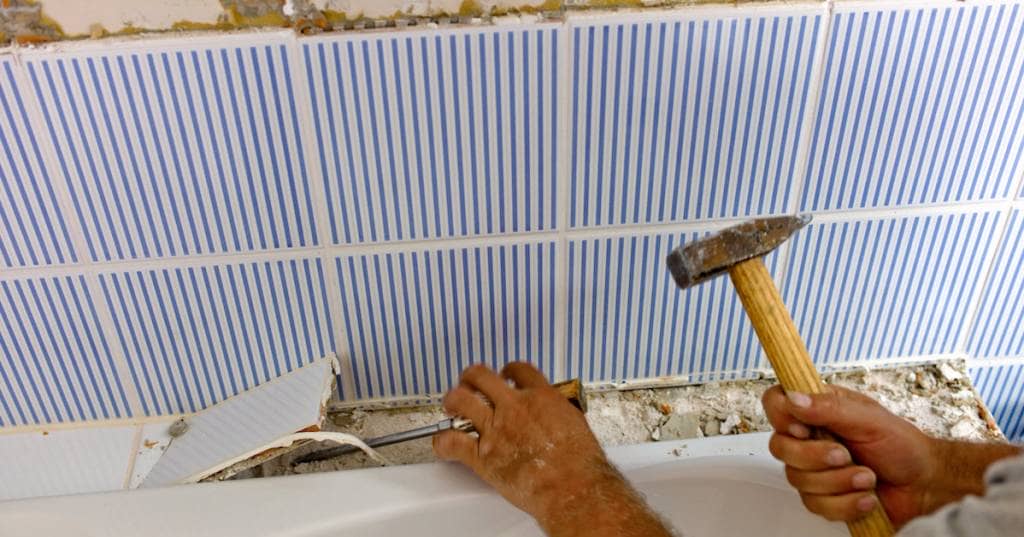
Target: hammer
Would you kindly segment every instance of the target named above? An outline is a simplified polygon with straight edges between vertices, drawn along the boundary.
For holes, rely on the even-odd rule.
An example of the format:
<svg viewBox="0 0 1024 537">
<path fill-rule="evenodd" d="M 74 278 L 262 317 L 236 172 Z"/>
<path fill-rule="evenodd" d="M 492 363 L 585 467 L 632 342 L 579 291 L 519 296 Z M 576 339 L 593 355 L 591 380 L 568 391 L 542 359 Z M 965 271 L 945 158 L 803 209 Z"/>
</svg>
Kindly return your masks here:
<svg viewBox="0 0 1024 537">
<path fill-rule="evenodd" d="M 773 250 L 810 221 L 810 215 L 798 215 L 755 219 L 725 229 L 701 239 L 679 247 L 672 251 L 667 259 L 668 268 L 679 287 L 685 289 L 721 274 L 728 272 L 741 301 L 771 364 L 785 390 L 814 394 L 825 392 L 825 387 L 761 257 Z M 876 508 L 865 516 L 847 525 L 852 537 L 886 537 L 894 535 L 895 531 L 880 502 L 876 502 Z M 815 430 L 815 438 L 835 440 L 830 434 L 822 430 Z"/>
</svg>

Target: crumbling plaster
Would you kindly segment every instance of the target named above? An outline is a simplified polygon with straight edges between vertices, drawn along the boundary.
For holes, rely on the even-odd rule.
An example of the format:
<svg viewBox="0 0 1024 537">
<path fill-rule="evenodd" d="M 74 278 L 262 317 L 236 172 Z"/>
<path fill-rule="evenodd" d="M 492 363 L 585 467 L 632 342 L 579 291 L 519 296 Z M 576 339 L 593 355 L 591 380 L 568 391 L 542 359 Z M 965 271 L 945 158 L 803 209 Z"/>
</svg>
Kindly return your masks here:
<svg viewBox="0 0 1024 537">
<path fill-rule="evenodd" d="M 458 22 L 518 13 L 537 13 L 556 14 L 568 9 L 636 7 L 704 3 L 708 0 L 159 0 L 93 0 L 89 2 L 78 0 L 0 0 L 0 43 L 35 44 L 65 39 L 97 38 L 112 35 L 188 30 L 225 31 L 251 27 L 291 27 L 302 34 L 443 18 Z"/>
</svg>

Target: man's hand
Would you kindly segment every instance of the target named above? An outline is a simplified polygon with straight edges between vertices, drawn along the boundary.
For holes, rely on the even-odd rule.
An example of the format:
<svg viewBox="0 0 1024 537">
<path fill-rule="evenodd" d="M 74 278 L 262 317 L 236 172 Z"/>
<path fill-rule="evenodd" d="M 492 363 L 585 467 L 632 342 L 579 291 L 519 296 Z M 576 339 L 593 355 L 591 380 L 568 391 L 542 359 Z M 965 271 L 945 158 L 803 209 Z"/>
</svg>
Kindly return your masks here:
<svg viewBox="0 0 1024 537">
<path fill-rule="evenodd" d="M 841 387 L 829 387 L 827 393 L 810 396 L 796 393 L 786 395 L 780 386 L 776 386 L 765 392 L 762 401 L 769 420 L 775 430 L 769 445 L 772 454 L 786 464 L 787 479 L 800 493 L 804 504 L 809 510 L 830 520 L 852 521 L 872 510 L 876 503 L 869 491 L 874 488 L 895 525 L 901 526 L 912 518 L 931 511 L 926 501 L 928 483 L 933 479 L 936 469 L 931 440 L 909 422 L 891 413 L 871 398 Z M 823 427 L 842 439 L 847 447 L 832 441 L 811 439 L 809 426 Z M 851 454 L 860 465 L 851 464 Z"/>
<path fill-rule="evenodd" d="M 762 400 L 768 418 L 775 430 L 769 445 L 772 454 L 786 464 L 787 479 L 800 493 L 804 504 L 809 510 L 830 520 L 853 521 L 873 509 L 876 500 L 869 493 L 873 487 L 893 523 L 899 528 L 915 517 L 930 513 L 969 494 L 982 494 L 984 471 L 992 461 L 1016 454 L 1017 448 L 1002 444 L 981 444 L 945 441 L 930 438 L 909 422 L 891 413 L 870 397 L 833 385 L 825 393 L 813 395 L 785 392 L 777 385 L 765 393 Z M 826 429 L 842 440 L 846 447 L 833 441 L 812 439 L 809 425 Z"/>
<path fill-rule="evenodd" d="M 465 370 L 458 386 L 445 395 L 444 406 L 447 413 L 471 419 L 479 436 L 457 431 L 446 431 L 434 437 L 434 449 L 439 457 L 464 463 L 514 505 L 533 516 L 549 535 L 559 537 L 578 536 L 637 536 L 668 537 L 669 533 L 607 459 L 582 414 L 547 382 L 542 373 L 529 364 L 516 362 L 505 367 L 500 377 L 484 366 L 474 365 Z M 515 383 L 515 390 L 507 383 L 508 379 Z"/>
</svg>

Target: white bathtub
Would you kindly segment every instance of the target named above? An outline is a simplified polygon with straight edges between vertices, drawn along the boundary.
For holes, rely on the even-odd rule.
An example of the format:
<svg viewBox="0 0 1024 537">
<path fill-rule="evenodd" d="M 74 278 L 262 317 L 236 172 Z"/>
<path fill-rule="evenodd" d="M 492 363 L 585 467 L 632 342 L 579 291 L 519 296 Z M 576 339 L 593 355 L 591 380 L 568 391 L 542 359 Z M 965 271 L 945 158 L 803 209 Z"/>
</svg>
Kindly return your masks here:
<svg viewBox="0 0 1024 537">
<path fill-rule="evenodd" d="M 0 503 L 0 537 L 64 535 L 117 537 L 122 536 L 292 536 L 296 537 L 381 536 L 425 537 L 432 536 L 536 536 L 542 534 L 530 518 L 509 505 L 463 468 L 441 463 L 192 485 L 133 491 L 44 498 Z M 828 523 L 807 513 L 784 479 L 781 466 L 767 454 L 767 433 L 612 448 L 610 455 L 659 512 L 688 537 L 731 536 L 787 537 L 847 535 L 844 525 Z"/>
</svg>

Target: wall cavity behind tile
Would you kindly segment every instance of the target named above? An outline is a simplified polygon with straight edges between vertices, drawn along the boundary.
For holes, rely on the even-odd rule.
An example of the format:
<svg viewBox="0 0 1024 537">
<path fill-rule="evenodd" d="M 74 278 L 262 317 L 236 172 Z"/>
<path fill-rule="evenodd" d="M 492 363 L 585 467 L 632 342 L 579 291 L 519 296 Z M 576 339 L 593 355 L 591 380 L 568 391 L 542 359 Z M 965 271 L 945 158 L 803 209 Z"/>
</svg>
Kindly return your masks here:
<svg viewBox="0 0 1024 537">
<path fill-rule="evenodd" d="M 60 423 L 166 416 L 197 411 L 332 352 L 342 359 L 337 396 L 347 402 L 426 397 L 444 392 L 468 363 L 531 360 L 554 379 L 575 376 L 597 383 L 643 382 L 666 376 L 682 383 L 755 377 L 766 363 L 727 279 L 680 292 L 662 265 L 669 249 L 743 218 L 807 211 L 816 221 L 766 260 L 820 368 L 960 357 L 1008 435 L 1022 435 L 1024 372 L 1024 198 L 1024 5 L 1019 1 L 970 3 L 750 4 L 601 11 L 551 2 L 283 2 L 186 0 L 150 10 L 141 3 L 106 1 L 83 13 L 73 2 L 51 1 L 5 3 L 0 12 L 6 37 L 31 42 L 124 31 L 290 26 L 299 30 L 191 33 L 13 47 L 0 56 L 0 428 L 34 428 Z M 368 25 L 369 19 L 426 20 L 447 20 L 446 25 L 305 34 Z"/>
</svg>

